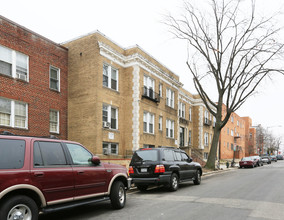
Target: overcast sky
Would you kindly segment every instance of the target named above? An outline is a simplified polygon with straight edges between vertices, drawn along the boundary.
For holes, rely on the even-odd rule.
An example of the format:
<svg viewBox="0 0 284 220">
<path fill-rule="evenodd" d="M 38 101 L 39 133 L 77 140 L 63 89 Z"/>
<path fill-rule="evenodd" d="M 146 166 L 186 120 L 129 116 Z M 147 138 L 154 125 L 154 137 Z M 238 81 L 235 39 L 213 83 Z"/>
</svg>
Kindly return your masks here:
<svg viewBox="0 0 284 220">
<path fill-rule="evenodd" d="M 182 5 L 182 0 L 83 0 L 79 1 L 73 0 L 7 0 L 1 2 L 0 14 L 5 17 L 57 43 L 61 43 L 79 36 L 98 30 L 122 47 L 128 47 L 137 44 L 176 74 L 180 76 L 180 81 L 184 84 L 184 88 L 192 93 L 196 93 L 192 83 L 192 77 L 189 72 L 185 63 L 187 58 L 186 42 L 175 39 L 169 33 L 166 26 L 161 23 L 164 14 L 168 12 L 178 14 Z M 254 125 L 262 124 L 263 127 L 267 128 L 275 134 L 284 136 L 284 76 L 279 74 L 274 76 L 273 81 L 267 81 L 260 86 L 258 90 L 258 94 L 250 98 L 241 108 L 237 113 L 241 116 L 251 116 Z M 278 10 L 283 10 L 284 0 L 256 0 L 260 14 L 270 14 Z M 249 0 L 244 0 L 244 2 L 249 2 Z"/>
</svg>

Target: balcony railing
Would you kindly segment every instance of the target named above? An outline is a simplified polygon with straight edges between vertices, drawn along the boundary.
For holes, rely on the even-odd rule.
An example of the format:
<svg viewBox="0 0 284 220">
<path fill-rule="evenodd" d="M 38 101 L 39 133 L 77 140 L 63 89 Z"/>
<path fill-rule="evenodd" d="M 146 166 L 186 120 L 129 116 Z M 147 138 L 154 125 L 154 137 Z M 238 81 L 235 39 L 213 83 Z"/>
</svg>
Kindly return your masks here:
<svg viewBox="0 0 284 220">
<path fill-rule="evenodd" d="M 179 120 L 180 123 L 188 125 L 189 123 L 189 121 L 185 119 L 180 117 Z"/>
<path fill-rule="evenodd" d="M 212 121 L 207 118 L 204 118 L 204 125 L 211 126 L 212 125 Z"/>
<path fill-rule="evenodd" d="M 143 90 L 142 97 L 146 98 L 157 103 L 158 102 L 160 102 L 160 96 L 159 94 L 154 92 L 152 88 L 143 87 Z"/>
</svg>

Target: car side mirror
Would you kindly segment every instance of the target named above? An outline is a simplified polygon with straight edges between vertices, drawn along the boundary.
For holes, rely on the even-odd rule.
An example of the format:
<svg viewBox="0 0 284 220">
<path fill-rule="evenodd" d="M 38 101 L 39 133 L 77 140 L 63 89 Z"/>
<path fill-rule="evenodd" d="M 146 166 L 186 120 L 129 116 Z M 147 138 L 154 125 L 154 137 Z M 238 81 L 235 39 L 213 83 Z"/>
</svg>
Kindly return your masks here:
<svg viewBox="0 0 284 220">
<path fill-rule="evenodd" d="M 99 165 L 100 163 L 100 158 L 97 156 L 93 156 L 91 160 L 91 162 L 95 165 Z"/>
<path fill-rule="evenodd" d="M 188 158 L 187 161 L 190 163 L 193 161 L 192 158 Z"/>
</svg>

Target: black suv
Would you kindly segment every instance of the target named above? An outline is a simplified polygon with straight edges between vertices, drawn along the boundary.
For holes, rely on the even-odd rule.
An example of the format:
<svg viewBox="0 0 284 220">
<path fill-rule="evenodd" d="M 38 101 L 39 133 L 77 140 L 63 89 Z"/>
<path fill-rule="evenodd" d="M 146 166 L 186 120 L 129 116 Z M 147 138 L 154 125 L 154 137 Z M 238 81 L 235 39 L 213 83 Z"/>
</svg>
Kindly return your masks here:
<svg viewBox="0 0 284 220">
<path fill-rule="evenodd" d="M 129 174 L 133 182 L 137 187 L 141 191 L 145 191 L 149 185 L 163 185 L 168 187 L 170 191 L 177 191 L 180 182 L 193 181 L 195 185 L 199 185 L 201 183 L 202 169 L 201 165 L 199 163 L 193 162 L 191 158 L 183 151 L 179 149 L 175 148 L 167 147 L 162 147 L 158 148 L 145 148 L 135 151 L 130 164 L 129 170 Z"/>
</svg>

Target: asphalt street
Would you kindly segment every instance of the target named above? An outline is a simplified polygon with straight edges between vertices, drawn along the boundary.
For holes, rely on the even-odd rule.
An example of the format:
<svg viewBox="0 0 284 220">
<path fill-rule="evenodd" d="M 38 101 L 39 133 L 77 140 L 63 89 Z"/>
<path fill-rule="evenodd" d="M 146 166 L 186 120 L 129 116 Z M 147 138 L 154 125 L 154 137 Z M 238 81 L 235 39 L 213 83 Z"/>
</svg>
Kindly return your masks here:
<svg viewBox="0 0 284 220">
<path fill-rule="evenodd" d="M 180 185 L 180 189 L 175 192 L 169 192 L 163 188 L 154 188 L 143 193 L 136 191 L 127 193 L 127 204 L 125 208 L 121 210 L 112 210 L 109 202 L 85 206 L 73 209 L 40 216 L 40 220 L 69 220 L 118 219 L 133 219 L 137 220 L 156 219 L 173 219 L 224 220 L 235 220 L 246 219 L 250 220 L 277 219 L 284 219 L 284 193 L 283 189 L 284 177 L 284 161 L 279 161 L 262 167 L 243 169 L 235 169 L 228 171 L 220 172 L 216 174 L 205 176 L 202 180 L 201 185 L 197 186 L 192 183 L 185 183 Z"/>
</svg>

